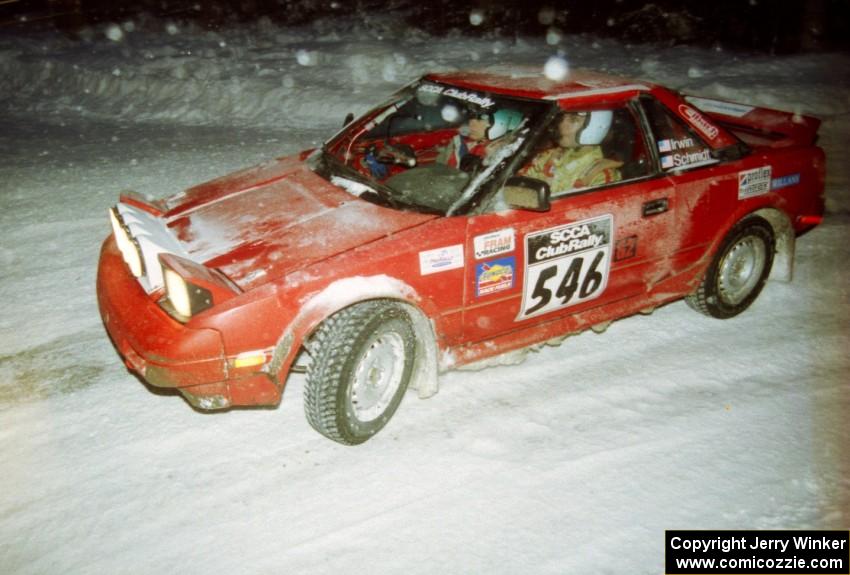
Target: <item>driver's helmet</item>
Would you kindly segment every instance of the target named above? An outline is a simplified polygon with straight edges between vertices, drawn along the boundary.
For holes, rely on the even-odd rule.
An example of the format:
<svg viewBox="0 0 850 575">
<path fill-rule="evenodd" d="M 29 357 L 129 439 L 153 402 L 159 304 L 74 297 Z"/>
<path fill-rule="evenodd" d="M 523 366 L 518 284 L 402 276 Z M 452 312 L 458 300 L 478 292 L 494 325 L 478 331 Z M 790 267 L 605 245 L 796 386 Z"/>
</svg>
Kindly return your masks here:
<svg viewBox="0 0 850 575">
<path fill-rule="evenodd" d="M 518 111 L 513 109 L 505 108 L 497 111 L 492 115 L 491 125 L 487 133 L 488 139 L 493 140 L 497 139 L 514 130 L 520 126 L 523 120 L 523 115 Z"/>
<path fill-rule="evenodd" d="M 577 142 L 582 145 L 599 145 L 608 133 L 612 124 L 613 114 L 611 110 L 599 110 L 586 113 L 585 122 L 577 137 Z"/>
</svg>

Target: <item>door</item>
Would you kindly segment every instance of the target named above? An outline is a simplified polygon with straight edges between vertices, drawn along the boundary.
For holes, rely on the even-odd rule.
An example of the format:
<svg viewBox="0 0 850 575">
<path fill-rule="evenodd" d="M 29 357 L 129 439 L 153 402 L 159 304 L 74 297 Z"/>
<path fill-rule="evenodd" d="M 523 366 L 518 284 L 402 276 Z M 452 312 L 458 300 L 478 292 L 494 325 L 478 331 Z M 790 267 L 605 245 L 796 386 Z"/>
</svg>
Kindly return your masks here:
<svg viewBox="0 0 850 575">
<path fill-rule="evenodd" d="M 569 187 L 577 182 L 573 177 L 550 181 L 566 190 L 554 188 L 551 209 L 542 213 L 516 209 L 503 210 L 471 217 L 467 226 L 466 253 L 470 255 L 466 269 L 464 312 L 464 341 L 475 342 L 593 308 L 643 295 L 660 275 L 674 272 L 664 267 L 676 247 L 670 240 L 680 206 L 670 179 L 656 171 L 632 106 L 625 105 L 611 110 L 609 126 L 600 143 L 583 145 L 597 150 L 560 152 L 557 145 L 571 142 L 544 142 L 518 174 L 544 179 L 560 168 L 585 164 L 580 171 L 585 178 L 578 189 Z M 557 137 L 570 129 L 561 117 L 554 119 Z M 601 176 L 583 168 L 601 163 L 610 171 Z M 535 158 L 556 159 L 541 169 L 545 162 L 537 160 L 535 171 Z M 593 162 L 583 156 L 589 153 L 595 154 Z"/>
<path fill-rule="evenodd" d="M 466 252 L 473 255 L 467 268 L 464 314 L 464 341 L 478 341 L 536 323 L 643 294 L 657 275 L 658 264 L 669 257 L 669 242 L 665 241 L 676 204 L 674 189 L 665 177 L 636 184 L 626 184 L 605 190 L 556 199 L 550 211 L 543 214 L 519 210 L 478 216 L 469 220 Z"/>
</svg>

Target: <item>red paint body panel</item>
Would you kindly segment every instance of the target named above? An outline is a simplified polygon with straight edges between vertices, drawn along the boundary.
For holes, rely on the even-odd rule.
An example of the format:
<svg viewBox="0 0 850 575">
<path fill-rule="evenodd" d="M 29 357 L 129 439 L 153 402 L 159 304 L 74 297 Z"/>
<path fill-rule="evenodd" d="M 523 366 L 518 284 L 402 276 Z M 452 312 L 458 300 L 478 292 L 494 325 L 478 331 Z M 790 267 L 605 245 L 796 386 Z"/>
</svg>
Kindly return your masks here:
<svg viewBox="0 0 850 575">
<path fill-rule="evenodd" d="M 351 195 L 314 174 L 302 163 L 287 159 L 279 162 L 280 169 L 270 167 L 242 172 L 241 176 L 222 179 L 188 190 L 187 199 L 169 212 L 169 226 L 186 245 L 189 254 L 211 267 L 219 269 L 244 289 L 250 289 L 276 277 L 428 220 L 435 216 L 388 209 L 355 199 Z M 230 184 L 239 191 L 227 189 Z"/>
<path fill-rule="evenodd" d="M 574 70 L 565 80 L 552 80 L 539 73 L 538 69 L 529 68 L 510 76 L 484 72 L 451 72 L 428 75 L 428 78 L 440 82 L 472 89 L 496 92 L 536 99 L 548 98 L 559 99 L 566 97 L 580 96 L 586 92 L 597 92 L 604 90 L 610 93 L 628 92 L 631 86 L 640 85 L 650 88 L 653 84 L 586 70 Z M 591 97 L 600 98 L 597 93 Z"/>
<path fill-rule="evenodd" d="M 179 387 L 226 379 L 227 375 L 221 337 L 217 331 L 209 329 L 189 329 L 169 317 L 128 272 L 111 236 L 102 246 L 97 282 L 98 301 L 104 322 L 117 348 L 127 358 L 131 368 L 144 377 L 147 371 L 154 369 L 158 374 L 157 385 L 168 387 Z"/>
<path fill-rule="evenodd" d="M 816 224 L 824 210 L 824 153 L 812 144 L 819 121 L 759 107 L 737 117 L 700 110 L 677 94 L 655 85 L 581 71 L 562 83 L 539 76 L 507 77 L 484 73 L 435 74 L 428 78 L 466 90 L 540 100 L 552 109 L 592 110 L 615 104 L 638 107 L 641 98 L 654 98 L 719 155 L 714 163 L 665 171 L 658 166 L 657 139 L 650 134 L 636 146 L 655 162 L 654 171 L 630 180 L 554 198 L 547 212 L 506 209 L 445 216 L 387 207 L 364 199 L 317 174 L 306 164 L 307 153 L 266 163 L 200 185 L 160 202 L 128 196 L 127 203 L 159 219 L 183 251 L 175 255 L 217 270 L 238 287 L 205 283 L 215 291 L 213 304 L 182 323 L 167 313 L 160 302 L 165 290 L 146 291 L 125 264 L 112 236 L 103 244 L 97 281 L 98 301 L 105 326 L 128 367 L 156 386 L 177 388 L 195 405 L 205 409 L 278 403 L 288 372 L 307 338 L 321 321 L 345 306 L 371 298 L 395 298 L 419 310 L 432 329 L 442 370 L 569 334 L 684 297 L 696 289 L 725 233 L 744 217 L 760 210 L 798 234 Z M 558 287 L 558 298 L 591 291 L 593 295 L 551 310 L 528 312 L 544 291 L 554 291 L 556 283 L 535 283 L 533 267 L 546 259 L 546 234 L 573 233 L 582 225 L 602 229 L 604 258 L 580 266 L 599 266 L 603 284 L 580 282 L 568 271 Z M 449 140 L 451 131 L 439 130 L 425 134 L 401 134 L 396 141 L 422 150 L 417 159 L 427 166 L 436 156 L 435 147 Z M 369 175 L 364 141 L 351 148 L 355 169 Z M 747 175 L 759 172 L 763 190 L 750 196 Z M 730 149 L 746 150 L 738 136 L 749 144 L 749 151 L 724 157 Z M 379 148 L 386 144 L 382 135 L 365 141 Z M 240 367 L 237 358 L 261 358 Z M 389 176 L 403 172 L 399 166 L 390 166 Z"/>
</svg>

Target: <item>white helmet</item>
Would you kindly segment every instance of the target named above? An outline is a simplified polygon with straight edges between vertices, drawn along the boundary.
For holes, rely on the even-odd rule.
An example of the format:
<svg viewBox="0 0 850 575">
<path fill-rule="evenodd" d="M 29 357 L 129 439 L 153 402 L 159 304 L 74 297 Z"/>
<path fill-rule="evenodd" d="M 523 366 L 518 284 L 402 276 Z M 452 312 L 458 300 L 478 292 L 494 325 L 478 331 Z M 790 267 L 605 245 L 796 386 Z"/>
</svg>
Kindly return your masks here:
<svg viewBox="0 0 850 575">
<path fill-rule="evenodd" d="M 611 127 L 613 115 L 612 110 L 602 110 L 598 111 L 592 111 L 587 114 L 583 128 L 578 132 L 577 142 L 582 145 L 599 145 L 603 140 Z"/>
<path fill-rule="evenodd" d="M 514 130 L 522 124 L 523 116 L 519 111 L 505 108 L 497 111 L 493 116 L 490 128 L 487 133 L 487 137 L 491 140 L 495 140 L 509 132 Z"/>
</svg>

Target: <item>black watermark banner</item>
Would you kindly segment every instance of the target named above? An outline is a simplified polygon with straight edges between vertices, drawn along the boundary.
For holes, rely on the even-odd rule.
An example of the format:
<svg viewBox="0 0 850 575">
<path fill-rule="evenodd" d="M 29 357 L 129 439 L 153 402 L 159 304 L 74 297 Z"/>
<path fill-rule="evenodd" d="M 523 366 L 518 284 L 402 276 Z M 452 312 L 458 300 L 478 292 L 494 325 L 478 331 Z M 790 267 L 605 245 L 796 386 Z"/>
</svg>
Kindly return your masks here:
<svg viewBox="0 0 850 575">
<path fill-rule="evenodd" d="M 724 531 L 668 530 L 665 534 L 665 574 L 670 575 L 699 575 L 703 574 L 754 575 L 790 574 L 817 575 L 850 574 L 850 531 L 772 531 Z"/>
</svg>

